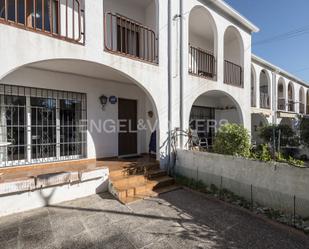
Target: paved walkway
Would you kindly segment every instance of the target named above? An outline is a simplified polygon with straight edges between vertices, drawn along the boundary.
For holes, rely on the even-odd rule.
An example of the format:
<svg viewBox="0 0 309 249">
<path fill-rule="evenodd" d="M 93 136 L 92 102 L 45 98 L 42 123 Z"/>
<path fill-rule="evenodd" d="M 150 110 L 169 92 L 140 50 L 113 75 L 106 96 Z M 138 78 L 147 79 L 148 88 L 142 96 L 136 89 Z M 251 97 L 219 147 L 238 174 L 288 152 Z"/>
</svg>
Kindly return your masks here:
<svg viewBox="0 0 309 249">
<path fill-rule="evenodd" d="M 179 190 L 162 195 L 158 198 L 141 201 L 124 206 L 112 198 L 109 194 L 97 195 L 82 199 L 32 211 L 0 219 L 0 249 L 15 248 L 39 249 L 50 248 L 66 248 L 70 249 L 89 248 L 123 248 L 127 249 L 134 248 L 208 248 L 217 249 L 221 248 L 250 249 L 270 248 L 286 249 L 309 248 L 309 237 L 295 231 L 289 228 L 267 222 L 248 213 L 220 202 L 208 199 L 197 193 L 185 190 Z"/>
</svg>

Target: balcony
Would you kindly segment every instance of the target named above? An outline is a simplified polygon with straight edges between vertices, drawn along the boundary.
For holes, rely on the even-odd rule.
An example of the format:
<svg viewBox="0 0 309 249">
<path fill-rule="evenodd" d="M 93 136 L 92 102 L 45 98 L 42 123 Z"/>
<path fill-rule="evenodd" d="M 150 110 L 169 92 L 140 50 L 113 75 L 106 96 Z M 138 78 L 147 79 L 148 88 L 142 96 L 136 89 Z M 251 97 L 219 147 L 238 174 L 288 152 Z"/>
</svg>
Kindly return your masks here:
<svg viewBox="0 0 309 249">
<path fill-rule="evenodd" d="M 270 98 L 268 94 L 266 93 L 261 93 L 260 96 L 260 107 L 264 109 L 270 109 Z"/>
<path fill-rule="evenodd" d="M 305 114 L 305 104 L 301 103 L 299 103 L 299 113 L 301 114 Z"/>
<path fill-rule="evenodd" d="M 157 38 L 155 32 L 151 29 L 143 25 L 136 21 L 121 15 L 109 12 L 105 14 L 105 49 L 110 52 L 113 53 L 131 58 L 140 60 L 156 64 L 158 63 L 158 59 Z"/>
<path fill-rule="evenodd" d="M 71 42 L 84 44 L 84 20 L 85 22 L 83 6 L 79 0 L 69 0 L 65 1 L 53 0 L 23 0 L 25 1 L 0 0 L 0 23 L 9 25 L 27 30 L 32 31 Z"/>
<path fill-rule="evenodd" d="M 203 50 L 189 45 L 189 73 L 196 76 L 213 79 L 214 77 L 215 79 L 216 71 L 216 61 L 214 55 Z"/>
<path fill-rule="evenodd" d="M 229 61 L 225 60 L 224 63 L 224 83 L 227 84 L 239 87 L 241 87 L 243 86 L 243 82 L 242 71 L 243 73 L 242 67 Z"/>
<path fill-rule="evenodd" d="M 289 100 L 288 103 L 288 111 L 291 112 L 295 112 L 295 104 L 293 100 Z"/>
<path fill-rule="evenodd" d="M 286 103 L 285 98 L 279 98 L 278 101 L 278 110 L 281 111 L 286 111 Z"/>
</svg>

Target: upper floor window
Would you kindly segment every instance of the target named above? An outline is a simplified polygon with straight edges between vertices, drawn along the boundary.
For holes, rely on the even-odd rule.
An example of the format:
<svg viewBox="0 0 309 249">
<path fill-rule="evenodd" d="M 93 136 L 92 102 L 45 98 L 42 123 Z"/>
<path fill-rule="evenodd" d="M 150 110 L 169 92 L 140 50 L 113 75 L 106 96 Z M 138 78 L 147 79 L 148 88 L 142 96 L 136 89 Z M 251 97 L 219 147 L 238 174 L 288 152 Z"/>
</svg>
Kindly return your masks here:
<svg viewBox="0 0 309 249">
<path fill-rule="evenodd" d="M 65 1 L 55 0 L 15 0 L 17 1 L 0 0 L 0 20 L 4 23 L 13 24 L 17 26 L 33 30 L 75 42 L 83 42 L 82 40 L 84 35 L 83 30 L 83 22 L 84 18 L 82 9 L 84 9 L 80 0 L 69 0 Z"/>
<path fill-rule="evenodd" d="M 158 16 L 158 0 L 151 0 L 147 1 L 141 0 L 104 0 L 105 26 L 105 49 L 111 52 L 153 63 L 158 63 L 158 43 L 157 38 Z M 126 5 L 126 9 L 122 7 Z"/>
</svg>

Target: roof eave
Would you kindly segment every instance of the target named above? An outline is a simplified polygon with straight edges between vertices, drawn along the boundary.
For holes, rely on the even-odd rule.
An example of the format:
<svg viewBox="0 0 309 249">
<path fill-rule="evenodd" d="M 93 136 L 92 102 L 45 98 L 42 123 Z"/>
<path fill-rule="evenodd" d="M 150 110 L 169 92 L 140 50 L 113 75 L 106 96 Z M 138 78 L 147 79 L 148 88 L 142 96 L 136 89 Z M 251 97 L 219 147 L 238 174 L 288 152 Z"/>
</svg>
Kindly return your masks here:
<svg viewBox="0 0 309 249">
<path fill-rule="evenodd" d="M 255 25 L 247 19 L 240 14 L 239 12 L 234 9 L 229 5 L 223 1 L 221 0 L 211 0 L 215 6 L 216 4 L 216 6 L 221 9 L 229 15 L 234 18 L 242 24 L 252 32 L 259 32 L 260 29 Z"/>
</svg>

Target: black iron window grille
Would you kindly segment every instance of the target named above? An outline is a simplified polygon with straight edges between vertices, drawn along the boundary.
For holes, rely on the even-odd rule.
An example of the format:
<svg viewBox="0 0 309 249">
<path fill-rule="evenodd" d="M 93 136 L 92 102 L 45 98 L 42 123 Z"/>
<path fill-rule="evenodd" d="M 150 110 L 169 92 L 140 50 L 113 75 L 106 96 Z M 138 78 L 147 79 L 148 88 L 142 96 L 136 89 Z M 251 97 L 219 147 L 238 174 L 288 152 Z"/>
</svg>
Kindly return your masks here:
<svg viewBox="0 0 309 249">
<path fill-rule="evenodd" d="M 0 167 L 15 166 L 39 163 L 79 159 L 86 157 L 87 137 L 87 106 L 86 94 L 80 93 L 61 91 L 10 85 L 0 84 Z"/>
</svg>

